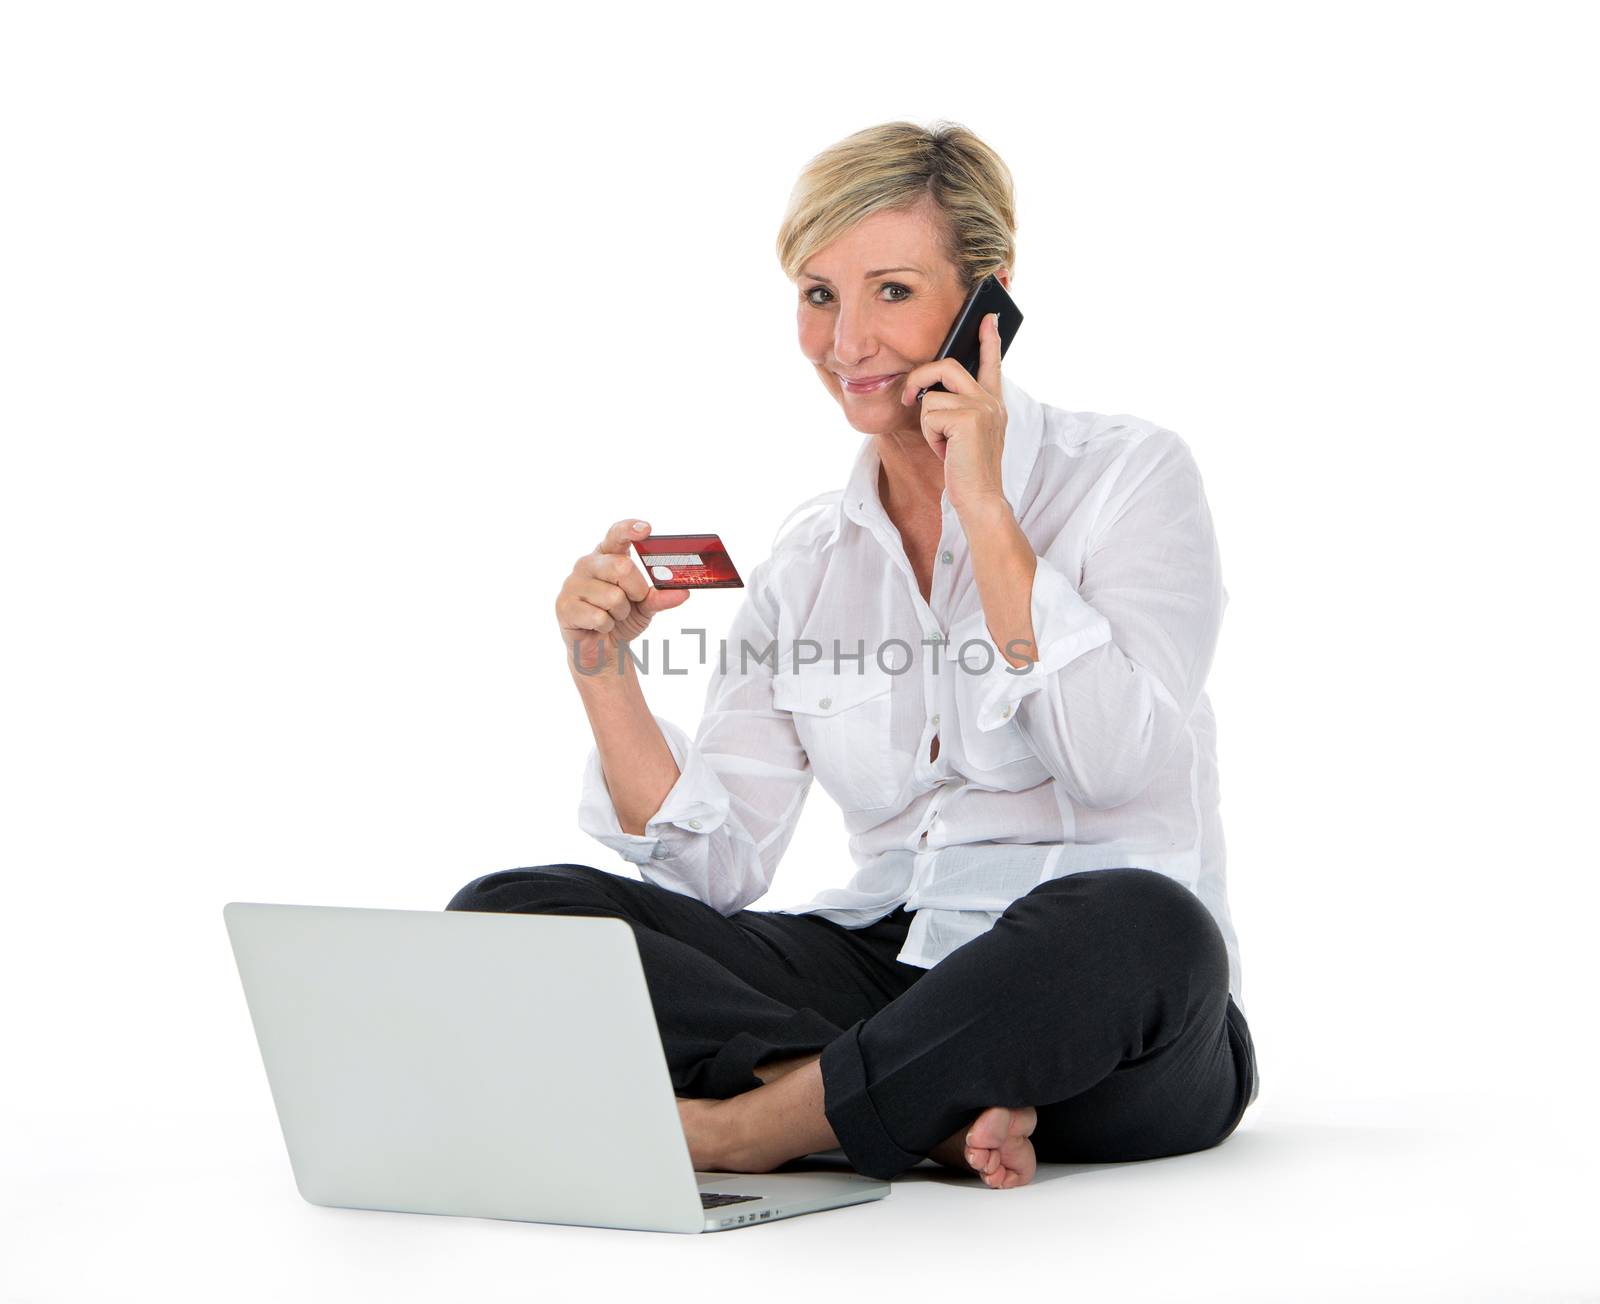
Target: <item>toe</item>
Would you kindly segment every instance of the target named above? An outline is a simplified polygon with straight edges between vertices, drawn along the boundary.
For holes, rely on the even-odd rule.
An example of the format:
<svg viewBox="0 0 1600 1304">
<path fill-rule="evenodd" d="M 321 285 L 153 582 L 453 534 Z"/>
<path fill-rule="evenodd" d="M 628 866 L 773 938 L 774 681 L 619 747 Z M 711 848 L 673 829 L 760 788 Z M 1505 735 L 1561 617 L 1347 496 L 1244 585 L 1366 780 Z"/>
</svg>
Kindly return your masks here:
<svg viewBox="0 0 1600 1304">
<path fill-rule="evenodd" d="M 1016 1176 L 1016 1181 L 1009 1184 L 1020 1185 L 1032 1179 L 1037 1165 L 1035 1153 L 1030 1142 L 1024 1139 L 1007 1148 L 1003 1155 L 1004 1170 Z"/>
<path fill-rule="evenodd" d="M 995 1106 L 983 1110 L 963 1137 L 965 1162 L 993 1189 L 1007 1189 L 1026 1184 L 1033 1176 L 1036 1160 L 1030 1137 L 1037 1125 L 1037 1110 L 1032 1106 L 1014 1108 Z"/>
<path fill-rule="evenodd" d="M 981 1113 L 969 1131 L 969 1144 L 981 1148 L 993 1148 L 1001 1144 L 1009 1133 L 1012 1111 L 1004 1107 L 990 1107 Z"/>
</svg>

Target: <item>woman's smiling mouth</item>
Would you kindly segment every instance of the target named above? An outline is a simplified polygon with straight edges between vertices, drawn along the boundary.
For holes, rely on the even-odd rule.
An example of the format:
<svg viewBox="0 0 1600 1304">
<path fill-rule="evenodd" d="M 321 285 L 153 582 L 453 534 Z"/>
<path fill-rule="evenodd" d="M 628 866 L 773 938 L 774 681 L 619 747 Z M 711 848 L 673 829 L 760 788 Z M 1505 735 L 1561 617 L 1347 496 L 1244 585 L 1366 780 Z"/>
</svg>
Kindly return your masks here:
<svg viewBox="0 0 1600 1304">
<path fill-rule="evenodd" d="M 895 373 L 875 378 L 867 378 L 860 381 L 853 381 L 843 376 L 838 376 L 846 392 L 853 394 L 866 394 L 876 392 L 883 389 L 902 373 Z"/>
</svg>

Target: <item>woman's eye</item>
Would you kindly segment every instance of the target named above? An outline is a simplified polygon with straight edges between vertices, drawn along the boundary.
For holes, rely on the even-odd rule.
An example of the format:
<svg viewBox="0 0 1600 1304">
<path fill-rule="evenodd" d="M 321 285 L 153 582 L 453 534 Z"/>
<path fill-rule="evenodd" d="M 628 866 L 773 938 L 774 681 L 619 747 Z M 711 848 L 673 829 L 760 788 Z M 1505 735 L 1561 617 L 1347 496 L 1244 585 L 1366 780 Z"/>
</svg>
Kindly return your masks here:
<svg viewBox="0 0 1600 1304">
<path fill-rule="evenodd" d="M 911 294 L 908 287 L 895 283 L 886 283 L 883 289 L 900 291 L 901 293 L 889 299 L 888 302 L 901 302 Z M 805 300 L 814 306 L 823 306 L 822 302 L 812 296 L 819 294 L 832 295 L 824 286 L 815 286 L 805 292 Z"/>
</svg>

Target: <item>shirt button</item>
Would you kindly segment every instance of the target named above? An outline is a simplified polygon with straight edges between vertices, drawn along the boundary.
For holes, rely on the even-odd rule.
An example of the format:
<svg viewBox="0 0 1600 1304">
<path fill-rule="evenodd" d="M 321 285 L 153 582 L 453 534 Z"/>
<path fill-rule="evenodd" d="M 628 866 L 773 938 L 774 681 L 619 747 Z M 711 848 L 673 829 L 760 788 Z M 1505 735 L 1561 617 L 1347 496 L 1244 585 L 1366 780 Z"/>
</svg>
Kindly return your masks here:
<svg viewBox="0 0 1600 1304">
<path fill-rule="evenodd" d="M 698 830 L 701 826 L 701 821 L 697 818 L 692 818 L 689 822 L 690 827 Z"/>
<path fill-rule="evenodd" d="M 663 858 L 667 856 L 669 850 L 663 845 L 657 845 L 653 850 L 651 854 L 653 858 Z"/>
<path fill-rule="evenodd" d="M 948 564 L 952 563 L 953 559 L 953 553 L 949 550 L 945 550 L 942 554 L 941 559 L 943 563 Z"/>
<path fill-rule="evenodd" d="M 1001 714 L 1001 718 L 1008 718 L 1011 713 L 1012 707 L 1009 704 L 1002 709 Z"/>
<path fill-rule="evenodd" d="M 831 706 L 831 697 L 825 697 L 819 700 L 819 708 L 826 709 Z"/>
<path fill-rule="evenodd" d="M 931 724 L 937 728 L 940 723 L 940 713 L 935 713 L 931 718 Z"/>
</svg>

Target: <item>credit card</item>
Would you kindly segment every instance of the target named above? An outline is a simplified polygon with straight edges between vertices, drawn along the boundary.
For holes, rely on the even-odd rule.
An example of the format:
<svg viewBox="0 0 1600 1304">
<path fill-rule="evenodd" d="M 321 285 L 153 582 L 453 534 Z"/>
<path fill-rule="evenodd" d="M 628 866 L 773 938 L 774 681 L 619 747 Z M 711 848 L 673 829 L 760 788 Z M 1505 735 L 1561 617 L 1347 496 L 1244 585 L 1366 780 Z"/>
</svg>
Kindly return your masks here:
<svg viewBox="0 0 1600 1304">
<path fill-rule="evenodd" d="M 725 587 L 743 587 L 743 583 L 718 535 L 713 534 L 653 534 L 632 544 L 645 571 L 657 589 Z"/>
</svg>

